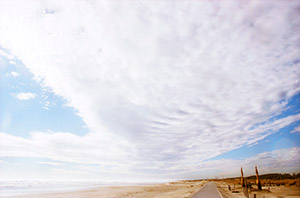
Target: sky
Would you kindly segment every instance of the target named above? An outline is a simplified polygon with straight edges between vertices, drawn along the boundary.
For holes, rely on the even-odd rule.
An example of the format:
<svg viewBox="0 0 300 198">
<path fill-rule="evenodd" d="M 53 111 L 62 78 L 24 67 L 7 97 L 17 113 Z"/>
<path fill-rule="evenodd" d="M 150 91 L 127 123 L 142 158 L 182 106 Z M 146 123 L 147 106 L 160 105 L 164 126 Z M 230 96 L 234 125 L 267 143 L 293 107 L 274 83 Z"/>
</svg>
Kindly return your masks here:
<svg viewBox="0 0 300 198">
<path fill-rule="evenodd" d="M 261 174 L 278 172 L 287 173 L 300 172 L 300 6 L 300 2 L 296 0 L 260 1 L 256 0 L 242 1 L 235 0 L 215 1 L 157 1 L 45 0 L 0 0 L 0 179 L 6 180 L 23 179 L 88 180 L 144 180 L 219 178 L 237 176 L 242 166 L 246 175 L 253 175 L 256 164 Z"/>
</svg>

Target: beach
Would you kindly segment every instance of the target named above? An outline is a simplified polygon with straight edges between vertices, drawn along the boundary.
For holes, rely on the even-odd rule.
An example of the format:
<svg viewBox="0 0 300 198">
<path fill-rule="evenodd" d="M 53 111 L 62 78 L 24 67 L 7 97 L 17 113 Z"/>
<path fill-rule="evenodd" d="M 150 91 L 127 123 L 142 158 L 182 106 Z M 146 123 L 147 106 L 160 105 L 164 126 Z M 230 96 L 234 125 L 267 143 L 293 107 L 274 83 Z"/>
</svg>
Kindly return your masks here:
<svg viewBox="0 0 300 198">
<path fill-rule="evenodd" d="M 203 186 L 210 181 L 204 180 L 194 180 L 196 181 L 187 180 L 185 181 L 169 182 L 168 183 L 145 185 L 107 186 L 95 187 L 88 187 L 85 189 L 77 190 L 73 190 L 61 192 L 41 193 L 17 195 L 13 196 L 5 196 L 5 198 L 74 198 L 192 198 Z M 259 191 L 253 191 L 249 193 L 249 197 L 254 197 L 254 193 L 257 198 L 276 198 L 280 197 L 289 198 L 300 198 L 300 187 L 294 186 L 286 186 L 271 186 L 269 191 L 265 190 Z M 213 182 L 217 185 L 219 193 L 225 198 L 243 198 L 245 197 L 240 187 L 241 186 L 237 184 L 234 189 L 237 192 L 229 191 L 228 189 L 228 185 L 234 186 L 232 181 L 226 181 L 218 180 Z M 268 187 L 263 187 L 263 189 L 268 189 Z"/>
<path fill-rule="evenodd" d="M 77 190 L 68 192 L 64 192 L 40 194 L 22 195 L 14 196 L 10 196 L 10 198 L 71 198 L 133 198 L 131 197 L 138 198 L 186 198 L 190 197 L 200 189 L 207 181 L 180 181 L 178 182 L 171 182 L 162 184 L 144 185 L 122 186 L 106 186 L 94 188 L 83 190 Z"/>
</svg>

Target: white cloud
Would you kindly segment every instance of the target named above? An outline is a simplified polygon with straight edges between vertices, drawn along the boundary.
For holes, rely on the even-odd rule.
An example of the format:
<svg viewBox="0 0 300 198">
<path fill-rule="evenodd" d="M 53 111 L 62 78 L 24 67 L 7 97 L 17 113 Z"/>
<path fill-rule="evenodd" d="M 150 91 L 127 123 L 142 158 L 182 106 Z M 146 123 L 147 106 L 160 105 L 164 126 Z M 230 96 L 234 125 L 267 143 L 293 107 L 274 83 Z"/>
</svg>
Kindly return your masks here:
<svg viewBox="0 0 300 198">
<path fill-rule="evenodd" d="M 300 132 L 300 126 L 298 126 L 294 128 L 291 132 L 292 133 Z"/>
<path fill-rule="evenodd" d="M 14 94 L 15 97 L 20 100 L 27 100 L 34 99 L 36 96 L 36 94 L 29 92 L 21 92 L 23 93 Z"/>
<path fill-rule="evenodd" d="M 95 179 L 99 176 L 104 180 L 108 178 L 125 179 L 135 179 L 134 175 L 143 178 L 150 178 L 149 173 L 160 174 L 154 178 L 159 179 L 173 178 L 180 179 L 191 179 L 209 177 L 215 177 L 217 172 L 219 177 L 225 177 L 238 176 L 240 168 L 242 165 L 245 175 L 253 175 L 255 164 L 259 167 L 260 174 L 276 172 L 287 172 L 291 173 L 300 171 L 300 148 L 296 147 L 292 148 L 275 150 L 270 152 L 264 152 L 242 160 L 224 159 L 203 161 L 196 164 L 192 161 L 186 161 L 184 164 L 170 161 L 163 164 L 154 161 L 150 164 L 139 162 L 133 162 L 134 158 L 127 154 L 135 150 L 130 150 L 130 146 L 123 143 L 123 149 L 119 150 L 115 145 L 110 145 L 110 141 L 104 140 L 96 134 L 91 135 L 87 137 L 79 137 L 72 134 L 62 133 L 40 133 L 36 132 L 28 139 L 17 137 L 0 132 L 0 157 L 41 157 L 61 161 L 57 162 L 45 161 L 36 163 L 41 164 L 50 165 L 55 167 L 59 166 L 59 168 L 51 168 L 51 173 L 61 173 L 61 175 L 55 175 L 59 179 L 66 178 L 79 179 L 77 178 Z M 73 163 L 72 168 L 63 162 Z M 50 174 L 48 169 L 44 174 Z M 120 174 L 115 178 L 115 174 Z M 107 152 L 112 150 L 116 152 Z M 131 169 L 134 165 L 135 169 Z"/>
<path fill-rule="evenodd" d="M 0 160 L 0 164 L 3 164 L 8 163 L 2 160 Z"/>
<path fill-rule="evenodd" d="M 19 75 L 20 74 L 14 71 L 13 71 L 9 73 L 6 73 L 7 78 L 8 77 L 12 76 L 13 77 L 18 77 Z"/>
<path fill-rule="evenodd" d="M 128 153 L 133 151 L 131 146 L 127 142 L 120 140 L 112 135 L 103 137 L 100 134 L 92 133 L 86 136 L 82 137 L 69 133 L 63 133 L 57 132 L 55 133 L 37 132 L 32 133 L 30 138 L 15 137 L 5 133 L 0 133 L 1 138 L 0 139 L 1 146 L 0 157 L 6 157 L 10 156 L 17 157 L 45 157 L 53 160 L 86 164 L 104 164 L 111 161 L 117 161 L 122 160 L 123 162 L 127 162 Z"/>
<path fill-rule="evenodd" d="M 16 65 L 16 62 L 11 60 L 8 62 L 12 65 Z"/>
<path fill-rule="evenodd" d="M 244 173 L 247 176 L 256 174 L 254 167 L 258 165 L 259 173 L 261 174 L 281 172 L 291 173 L 300 172 L 300 148 L 296 147 L 294 148 L 275 150 L 270 152 L 266 152 L 258 154 L 252 157 L 241 160 L 224 159 L 218 160 L 212 160 L 200 163 L 196 168 L 192 167 L 185 169 L 185 171 L 193 171 L 204 172 L 208 172 L 208 174 L 210 170 L 218 170 L 219 176 L 224 177 L 240 176 L 240 168 L 243 167 Z M 207 176 L 213 177 L 216 175 L 208 175 Z"/>
<path fill-rule="evenodd" d="M 16 72 L 12 71 L 10 74 L 14 77 L 16 77 L 20 75 Z"/>
<path fill-rule="evenodd" d="M 131 168 L 151 166 L 161 170 L 187 164 L 197 164 L 205 160 L 245 145 L 252 144 L 275 132 L 279 129 L 300 119 L 298 114 L 270 122 L 270 118 L 281 113 L 286 107 L 288 100 L 300 91 L 299 80 L 299 33 L 300 28 L 298 2 L 273 1 L 250 1 L 246 2 L 230 1 L 215 2 L 205 1 L 196 2 L 166 1 L 158 2 L 120 1 L 80 1 L 73 3 L 66 1 L 0 1 L 0 45 L 9 50 L 20 59 L 42 85 L 51 89 L 55 94 L 63 97 L 68 101 L 68 105 L 74 107 L 92 132 L 83 138 L 66 133 L 67 138 L 57 140 L 61 134 L 40 134 L 44 144 L 62 147 L 64 152 L 46 153 L 48 148 L 22 152 L 30 156 L 47 156 L 52 159 L 70 161 L 84 161 L 90 163 L 99 163 L 104 162 L 125 165 L 113 157 L 130 159 L 129 163 Z M 23 143 L 43 148 L 34 136 L 30 139 L 17 139 Z M 108 143 L 99 139 L 102 145 L 93 141 L 94 136 L 107 138 Z M 16 153 L 5 149 L 2 153 L 12 155 Z M 61 155 L 71 150 L 72 155 Z M 265 123 L 254 128 L 258 123 Z"/>
<path fill-rule="evenodd" d="M 37 164 L 42 164 L 54 166 L 58 166 L 65 165 L 63 163 L 55 162 L 37 162 Z"/>
<path fill-rule="evenodd" d="M 15 59 L 14 58 L 14 56 L 8 53 L 1 49 L 0 50 L 0 56 L 3 56 L 11 60 Z"/>
</svg>

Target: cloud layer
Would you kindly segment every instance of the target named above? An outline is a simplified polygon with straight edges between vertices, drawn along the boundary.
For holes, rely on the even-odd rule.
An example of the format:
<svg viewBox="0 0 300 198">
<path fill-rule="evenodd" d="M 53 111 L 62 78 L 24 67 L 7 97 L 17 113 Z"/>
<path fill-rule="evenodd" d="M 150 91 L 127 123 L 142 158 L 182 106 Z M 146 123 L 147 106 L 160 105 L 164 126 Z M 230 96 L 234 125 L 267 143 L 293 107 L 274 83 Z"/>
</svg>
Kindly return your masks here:
<svg viewBox="0 0 300 198">
<path fill-rule="evenodd" d="M 257 165 L 260 172 L 265 174 L 270 173 L 283 172 L 283 170 L 290 173 L 295 172 L 299 172 L 299 168 L 300 162 L 299 157 L 300 149 L 295 147 L 296 148 L 287 149 L 275 150 L 271 152 L 265 152 L 243 160 L 233 160 L 229 159 L 215 160 L 204 162 L 198 165 L 196 170 L 206 172 L 210 170 L 216 170 L 220 173 L 218 175 L 222 177 L 239 176 L 238 170 L 242 167 L 246 176 L 253 175 L 255 174 L 254 166 Z M 214 177 L 216 175 L 209 175 L 210 177 Z"/>
<path fill-rule="evenodd" d="M 150 2 L 126 1 L 79 1 L 73 2 L 63 1 L 0 1 L 0 45 L 17 56 L 34 75 L 41 85 L 49 88 L 56 94 L 66 99 L 68 105 L 76 109 L 91 131 L 87 136 L 80 137 L 67 133 L 34 133 L 30 139 L 17 138 L 1 133 L 6 138 L 21 142 L 20 148 L 29 144 L 36 147 L 33 152 L 24 151 L 23 156 L 46 156 L 52 159 L 66 161 L 79 161 L 93 163 L 114 163 L 125 166 L 123 160 L 128 161 L 128 169 L 150 169 L 162 170 L 168 168 L 175 171 L 177 166 L 192 167 L 205 160 L 237 148 L 254 143 L 299 119 L 299 114 L 271 121 L 270 119 L 284 110 L 289 99 L 300 91 L 299 48 L 300 38 L 299 5 L 298 1 L 251 1 L 243 2 L 233 1 L 211 2 L 207 1 L 195 2 L 170 1 Z M 14 155 L 14 147 L 1 145 L 5 150 L 1 149 L 2 155 Z M 49 153 L 42 149 L 43 145 L 52 145 L 53 150 Z M 61 159 L 60 152 L 72 153 Z"/>
<path fill-rule="evenodd" d="M 49 170 L 41 173 L 45 178 L 66 179 L 66 175 L 70 179 L 78 179 L 82 178 L 89 179 L 120 179 L 149 179 L 154 173 L 154 179 L 193 179 L 218 176 L 221 177 L 238 176 L 240 167 L 242 166 L 246 175 L 254 175 L 254 166 L 257 165 L 261 173 L 284 172 L 299 172 L 300 160 L 299 156 L 300 148 L 295 147 L 293 148 L 276 150 L 269 152 L 263 152 L 252 157 L 241 160 L 226 159 L 214 160 L 208 160 L 197 163 L 174 163 L 165 161 L 164 165 L 155 161 L 150 164 L 134 161 L 128 153 L 135 151 L 124 148 L 120 150 L 116 150 L 114 145 L 107 144 L 105 145 L 96 145 L 102 140 L 95 133 L 82 138 L 71 134 L 59 133 L 50 134 L 36 132 L 28 139 L 19 137 L 15 137 L 4 133 L 0 133 L 0 146 L 1 144 L 0 156 L 21 157 L 27 157 L 41 159 L 48 159 L 52 161 L 41 161 L 36 163 L 40 166 L 50 166 Z M 32 173 L 19 173 L 20 176 L 33 174 Z M 73 164 L 71 169 L 67 167 L 71 164 Z M 8 173 L 3 173 L 6 178 Z M 5 163 L 10 167 L 10 163 Z"/>
</svg>

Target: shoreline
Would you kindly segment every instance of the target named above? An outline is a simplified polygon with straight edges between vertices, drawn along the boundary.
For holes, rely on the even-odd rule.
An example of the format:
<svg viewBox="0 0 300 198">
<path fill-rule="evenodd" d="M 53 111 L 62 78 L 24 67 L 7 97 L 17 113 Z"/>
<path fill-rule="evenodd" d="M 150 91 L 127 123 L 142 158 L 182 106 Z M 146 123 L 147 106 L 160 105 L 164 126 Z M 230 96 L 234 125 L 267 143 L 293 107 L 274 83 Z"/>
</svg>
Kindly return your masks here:
<svg viewBox="0 0 300 198">
<path fill-rule="evenodd" d="M 87 190 L 104 187 L 127 186 L 145 186 L 149 185 L 162 184 L 166 183 L 166 181 L 158 181 L 138 182 L 116 181 L 115 182 L 109 181 L 103 182 L 105 181 L 64 181 L 46 180 L 42 181 L 38 180 L 5 180 L 0 182 L 0 197 L 4 198 L 8 197 L 12 197 L 30 195 L 42 194 L 61 193 L 79 191 Z"/>
<path fill-rule="evenodd" d="M 96 197 L 115 198 L 127 198 L 131 197 L 140 198 L 153 198 L 151 197 L 168 198 L 168 197 L 177 198 L 190 197 L 194 193 L 198 191 L 206 182 L 204 181 L 176 181 L 178 182 L 173 182 L 157 184 L 139 185 L 130 185 L 106 186 L 94 187 L 85 189 L 68 191 L 62 192 L 40 193 L 36 194 L 16 195 L 12 196 L 5 196 L 5 198 L 58 198 L 56 197 L 65 198 L 92 198 Z"/>
</svg>

